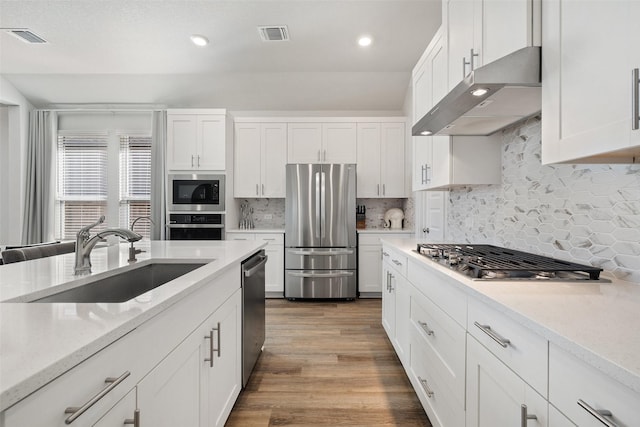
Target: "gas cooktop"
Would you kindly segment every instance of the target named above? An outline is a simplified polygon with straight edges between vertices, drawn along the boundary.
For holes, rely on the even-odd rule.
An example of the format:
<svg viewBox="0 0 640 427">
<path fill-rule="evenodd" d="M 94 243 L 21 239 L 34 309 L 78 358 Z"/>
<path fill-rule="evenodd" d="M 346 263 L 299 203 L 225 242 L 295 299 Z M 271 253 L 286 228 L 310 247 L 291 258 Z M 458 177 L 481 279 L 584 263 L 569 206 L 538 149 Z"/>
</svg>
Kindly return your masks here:
<svg viewBox="0 0 640 427">
<path fill-rule="evenodd" d="M 598 280 L 602 269 L 594 267 L 556 259 L 511 249 L 491 245 L 459 244 L 429 244 L 417 244 L 417 252 L 455 271 L 477 280 L 557 280 L 562 281 L 585 280 Z"/>
</svg>

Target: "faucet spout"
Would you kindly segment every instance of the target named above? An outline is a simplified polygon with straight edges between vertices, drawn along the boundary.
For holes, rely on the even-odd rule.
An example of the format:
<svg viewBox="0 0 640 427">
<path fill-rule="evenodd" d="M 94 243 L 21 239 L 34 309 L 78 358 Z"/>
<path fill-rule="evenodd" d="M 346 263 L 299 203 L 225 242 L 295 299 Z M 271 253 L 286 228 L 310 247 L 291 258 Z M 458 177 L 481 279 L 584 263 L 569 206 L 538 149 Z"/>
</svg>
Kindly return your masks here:
<svg viewBox="0 0 640 427">
<path fill-rule="evenodd" d="M 143 237 L 139 234 L 127 229 L 115 228 L 102 231 L 91 237 L 89 230 L 95 226 L 104 222 L 104 216 L 102 216 L 98 222 L 83 228 L 77 233 L 75 259 L 75 275 L 91 273 L 91 266 L 90 255 L 92 250 L 99 241 L 105 241 L 105 237 L 111 235 L 116 235 L 132 243 L 139 240 Z"/>
</svg>

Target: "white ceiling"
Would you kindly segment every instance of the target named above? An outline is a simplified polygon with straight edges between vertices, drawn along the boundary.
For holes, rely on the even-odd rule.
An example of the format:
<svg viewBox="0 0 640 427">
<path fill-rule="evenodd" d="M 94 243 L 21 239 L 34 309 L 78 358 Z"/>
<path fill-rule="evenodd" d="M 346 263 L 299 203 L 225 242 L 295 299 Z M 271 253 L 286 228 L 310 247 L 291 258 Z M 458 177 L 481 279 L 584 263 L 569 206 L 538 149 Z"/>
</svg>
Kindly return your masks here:
<svg viewBox="0 0 640 427">
<path fill-rule="evenodd" d="M 28 28 L 49 42 L 42 45 L 28 44 L 0 30 L 0 73 L 38 108 L 59 104 L 152 104 L 173 107 L 220 107 L 239 110 L 401 110 L 413 67 L 439 25 L 441 17 L 440 0 L 288 0 L 231 1 L 197 0 L 0 0 L 0 28 Z M 291 41 L 263 43 L 256 28 L 261 25 L 288 25 Z M 205 35 L 212 43 L 204 48 L 195 47 L 188 38 L 193 33 Z M 370 34 L 375 41 L 368 49 L 360 48 L 355 42 L 360 34 Z"/>
</svg>

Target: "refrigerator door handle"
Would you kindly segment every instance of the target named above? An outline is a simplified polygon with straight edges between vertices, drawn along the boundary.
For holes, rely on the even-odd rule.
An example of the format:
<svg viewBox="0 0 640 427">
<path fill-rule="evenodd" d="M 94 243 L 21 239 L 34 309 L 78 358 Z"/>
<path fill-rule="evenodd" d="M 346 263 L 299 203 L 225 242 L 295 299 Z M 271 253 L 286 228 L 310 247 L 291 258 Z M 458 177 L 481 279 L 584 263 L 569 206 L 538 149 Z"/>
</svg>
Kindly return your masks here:
<svg viewBox="0 0 640 427">
<path fill-rule="evenodd" d="M 326 187 L 325 172 L 320 172 L 321 180 L 321 204 L 322 202 L 320 213 L 321 211 L 321 238 L 325 238 L 326 220 Z"/>
<path fill-rule="evenodd" d="M 315 214 L 315 237 L 320 239 L 320 215 L 321 217 L 320 210 L 320 200 L 321 196 L 320 189 L 321 184 L 320 179 L 320 173 L 316 171 L 315 176 L 315 193 L 316 199 Z"/>
<path fill-rule="evenodd" d="M 333 250 L 329 251 L 317 250 L 289 250 L 289 254 L 299 255 L 314 256 L 318 255 L 319 256 L 324 256 L 347 255 L 351 255 L 356 252 L 353 250 L 346 249 L 344 250 Z"/>
<path fill-rule="evenodd" d="M 350 277 L 354 275 L 354 272 L 349 271 L 329 272 L 311 273 L 301 272 L 297 272 L 289 271 L 288 274 L 293 277 L 310 278 L 329 278 L 346 277 Z"/>
</svg>

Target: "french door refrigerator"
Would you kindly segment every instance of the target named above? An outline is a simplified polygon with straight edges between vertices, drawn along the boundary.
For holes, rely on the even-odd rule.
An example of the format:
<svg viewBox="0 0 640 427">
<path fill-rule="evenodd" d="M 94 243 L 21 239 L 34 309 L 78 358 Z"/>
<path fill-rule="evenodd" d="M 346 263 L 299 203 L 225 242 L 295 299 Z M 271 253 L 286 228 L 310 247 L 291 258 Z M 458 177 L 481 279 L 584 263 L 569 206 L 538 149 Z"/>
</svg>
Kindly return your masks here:
<svg viewBox="0 0 640 427">
<path fill-rule="evenodd" d="M 357 244 L 355 220 L 356 188 L 356 164 L 288 164 L 286 169 L 285 236 L 285 283 L 284 296 L 289 299 L 304 298 L 330 298 L 355 299 L 357 279 Z"/>
</svg>

